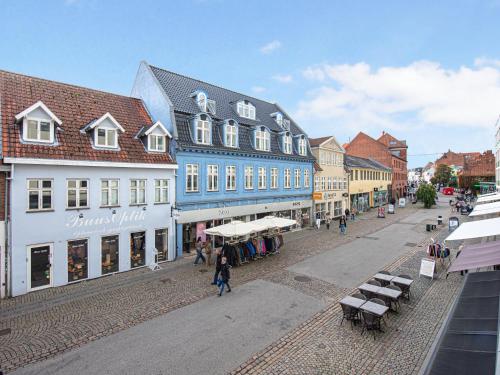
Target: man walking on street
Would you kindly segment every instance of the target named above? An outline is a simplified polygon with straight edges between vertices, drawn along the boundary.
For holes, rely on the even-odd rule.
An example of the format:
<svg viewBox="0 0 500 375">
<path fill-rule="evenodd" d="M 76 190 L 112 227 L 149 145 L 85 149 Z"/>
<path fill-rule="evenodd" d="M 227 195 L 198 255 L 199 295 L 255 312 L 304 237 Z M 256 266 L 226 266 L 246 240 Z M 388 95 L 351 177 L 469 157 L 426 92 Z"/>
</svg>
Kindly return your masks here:
<svg viewBox="0 0 500 375">
<path fill-rule="evenodd" d="M 347 225 L 346 221 L 346 217 L 344 215 L 340 218 L 339 223 L 339 227 L 342 234 L 345 235 L 346 233 L 346 229 Z"/>
<path fill-rule="evenodd" d="M 346 220 L 348 220 L 350 216 L 350 212 L 348 208 L 345 209 L 345 214 Z"/>
<path fill-rule="evenodd" d="M 196 250 L 196 257 L 194 263 L 194 265 L 198 265 L 198 262 L 201 258 L 203 264 L 204 263 L 206 262 L 205 256 L 204 258 L 202 251 L 203 247 L 203 243 L 200 236 L 198 239 L 195 246 Z"/>
<path fill-rule="evenodd" d="M 317 213 L 316 216 L 316 228 L 319 229 L 320 229 L 321 221 L 321 217 L 320 213 Z"/>
<path fill-rule="evenodd" d="M 221 262 L 221 268 L 220 275 L 218 281 L 219 292 L 219 296 L 222 296 L 224 290 L 225 284 L 228 288 L 227 293 L 231 292 L 231 289 L 229 283 L 230 275 L 229 264 L 228 266 L 226 257 L 222 257 Z"/>
</svg>

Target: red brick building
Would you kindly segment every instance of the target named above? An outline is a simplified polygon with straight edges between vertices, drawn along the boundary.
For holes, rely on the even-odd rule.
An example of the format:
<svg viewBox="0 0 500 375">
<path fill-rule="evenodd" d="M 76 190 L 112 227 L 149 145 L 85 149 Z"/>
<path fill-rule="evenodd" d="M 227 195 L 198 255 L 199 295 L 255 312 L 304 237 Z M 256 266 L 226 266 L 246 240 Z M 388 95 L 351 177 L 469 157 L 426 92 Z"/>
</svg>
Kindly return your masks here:
<svg viewBox="0 0 500 375">
<path fill-rule="evenodd" d="M 471 153 L 476 155 L 466 158 L 462 171 L 458 175 L 458 182 L 460 187 L 468 188 L 478 182 L 495 182 L 495 156 L 491 150 L 486 150 L 483 154 L 477 153 Z"/>
<path fill-rule="evenodd" d="M 465 166 L 466 162 L 482 155 L 478 152 L 464 153 L 456 153 L 450 150 L 448 150 L 443 156 L 436 160 L 434 164 L 436 166 L 441 165 L 439 164 L 444 164 L 451 167 L 452 166 L 462 168 Z"/>
<path fill-rule="evenodd" d="M 362 132 L 360 132 L 350 143 L 345 145 L 346 154 L 366 158 L 371 158 L 392 169 L 392 183 L 390 187 L 389 194 L 396 199 L 405 195 L 408 183 L 407 168 L 407 148 L 406 141 L 397 139 L 388 133 L 384 132 L 377 140 Z"/>
</svg>

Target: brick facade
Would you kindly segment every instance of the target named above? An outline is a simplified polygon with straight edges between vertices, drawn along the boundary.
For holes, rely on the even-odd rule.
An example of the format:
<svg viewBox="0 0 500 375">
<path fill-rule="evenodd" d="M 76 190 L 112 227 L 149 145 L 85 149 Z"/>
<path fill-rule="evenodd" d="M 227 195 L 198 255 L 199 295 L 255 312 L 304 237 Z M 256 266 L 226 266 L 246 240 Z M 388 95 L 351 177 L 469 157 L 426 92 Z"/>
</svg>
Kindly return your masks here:
<svg viewBox="0 0 500 375">
<path fill-rule="evenodd" d="M 479 155 L 472 156 L 466 159 L 462 170 L 459 174 L 459 186 L 465 188 L 471 187 L 471 186 L 475 181 L 482 182 L 495 182 L 495 156 L 491 150 L 487 150 L 483 154 L 477 153 L 473 153 Z"/>
<path fill-rule="evenodd" d="M 408 179 L 407 172 L 407 146 L 405 141 L 398 140 L 389 134 L 384 132 L 381 137 L 377 140 L 362 132 L 360 132 L 349 144 L 345 145 L 346 153 L 349 155 L 373 159 L 392 169 L 392 182 L 391 193 L 392 197 L 397 198 L 404 196 L 406 192 Z"/>
<path fill-rule="evenodd" d="M 466 153 L 456 153 L 448 149 L 448 152 L 444 153 L 442 157 L 441 157 L 435 161 L 434 165 L 437 166 L 441 164 L 444 164 L 451 167 L 452 166 L 459 167 L 463 168 L 465 166 L 466 162 L 482 155 L 478 152 Z"/>
</svg>

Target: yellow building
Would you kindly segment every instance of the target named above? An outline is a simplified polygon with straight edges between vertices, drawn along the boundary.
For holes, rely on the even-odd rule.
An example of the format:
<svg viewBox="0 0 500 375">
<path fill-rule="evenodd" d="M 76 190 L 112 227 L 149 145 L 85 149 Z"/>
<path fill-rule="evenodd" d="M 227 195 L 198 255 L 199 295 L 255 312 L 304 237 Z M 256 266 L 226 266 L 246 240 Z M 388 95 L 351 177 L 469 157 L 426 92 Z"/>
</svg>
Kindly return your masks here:
<svg viewBox="0 0 500 375">
<path fill-rule="evenodd" d="M 345 163 L 349 172 L 349 193 L 351 208 L 355 207 L 360 212 L 366 211 L 372 207 L 378 207 L 387 203 L 388 195 L 388 191 L 390 191 L 392 175 L 391 169 L 374 160 L 347 155 L 345 155 Z"/>
<path fill-rule="evenodd" d="M 313 218 L 318 213 L 323 221 L 328 214 L 332 218 L 341 216 L 346 208 L 349 207 L 348 194 L 348 175 L 344 166 L 344 159 L 345 151 L 333 136 L 310 139 L 309 140 L 313 155 L 316 157 L 319 168 L 317 168 L 314 177 L 313 210 Z"/>
</svg>

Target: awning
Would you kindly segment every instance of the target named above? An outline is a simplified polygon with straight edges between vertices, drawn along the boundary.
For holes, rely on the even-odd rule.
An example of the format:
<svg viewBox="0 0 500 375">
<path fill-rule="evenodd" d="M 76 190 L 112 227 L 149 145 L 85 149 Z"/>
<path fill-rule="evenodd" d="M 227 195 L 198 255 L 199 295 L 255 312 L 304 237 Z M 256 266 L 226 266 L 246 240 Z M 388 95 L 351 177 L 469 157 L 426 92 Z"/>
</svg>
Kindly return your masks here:
<svg viewBox="0 0 500 375">
<path fill-rule="evenodd" d="M 447 272 L 455 272 L 465 270 L 469 270 L 497 265 L 500 265 L 500 240 L 486 243 L 466 246 L 461 250 L 460 254 L 453 262 Z"/>
<path fill-rule="evenodd" d="M 495 202 L 491 203 L 488 203 L 484 204 L 476 205 L 472 212 L 468 215 L 473 217 L 478 216 L 488 215 L 491 214 L 500 213 L 500 202 Z"/>
<path fill-rule="evenodd" d="M 489 219 L 470 222 L 464 223 L 461 225 L 444 240 L 446 241 L 462 240 L 466 239 L 479 238 L 491 236 L 500 235 L 500 218 L 492 218 L 494 219 Z"/>
<path fill-rule="evenodd" d="M 479 197 L 477 201 L 477 203 L 481 204 L 495 201 L 500 201 L 500 193 L 496 193 L 491 195 Z"/>
<path fill-rule="evenodd" d="M 209 235 L 213 235 L 225 237 L 243 237 L 253 233 L 263 232 L 271 229 L 288 227 L 297 224 L 296 220 L 292 220 L 288 219 L 271 216 L 267 216 L 257 220 L 247 222 L 237 221 L 207 229 L 204 232 Z"/>
</svg>

